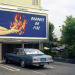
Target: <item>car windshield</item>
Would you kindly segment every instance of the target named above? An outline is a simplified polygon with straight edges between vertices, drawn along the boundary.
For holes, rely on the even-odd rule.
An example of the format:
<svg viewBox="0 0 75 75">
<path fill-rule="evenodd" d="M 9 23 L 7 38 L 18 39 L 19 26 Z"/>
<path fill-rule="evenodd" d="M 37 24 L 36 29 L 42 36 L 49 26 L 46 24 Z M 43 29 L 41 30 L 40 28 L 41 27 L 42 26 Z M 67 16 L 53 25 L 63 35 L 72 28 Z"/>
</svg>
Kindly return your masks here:
<svg viewBox="0 0 75 75">
<path fill-rule="evenodd" d="M 28 54 L 45 54 L 40 51 L 41 50 L 35 49 L 25 49 L 25 53 Z"/>
</svg>

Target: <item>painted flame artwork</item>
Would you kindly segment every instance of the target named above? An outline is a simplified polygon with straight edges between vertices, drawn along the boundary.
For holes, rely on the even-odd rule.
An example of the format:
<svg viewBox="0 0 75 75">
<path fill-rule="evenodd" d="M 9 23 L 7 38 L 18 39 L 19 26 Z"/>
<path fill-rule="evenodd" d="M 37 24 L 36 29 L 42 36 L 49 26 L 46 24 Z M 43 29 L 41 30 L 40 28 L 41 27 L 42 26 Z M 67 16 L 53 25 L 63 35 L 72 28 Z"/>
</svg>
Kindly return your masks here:
<svg viewBox="0 0 75 75">
<path fill-rule="evenodd" d="M 10 28 L 14 27 L 16 25 L 15 29 L 17 30 L 21 30 L 22 31 L 18 34 L 20 35 L 24 34 L 25 30 L 25 27 L 28 22 L 27 23 L 27 19 L 26 21 L 24 14 L 21 18 L 21 15 L 20 14 L 16 14 L 14 17 L 14 21 L 12 23 L 10 20 Z M 24 18 L 23 22 L 22 23 L 22 18 Z"/>
</svg>

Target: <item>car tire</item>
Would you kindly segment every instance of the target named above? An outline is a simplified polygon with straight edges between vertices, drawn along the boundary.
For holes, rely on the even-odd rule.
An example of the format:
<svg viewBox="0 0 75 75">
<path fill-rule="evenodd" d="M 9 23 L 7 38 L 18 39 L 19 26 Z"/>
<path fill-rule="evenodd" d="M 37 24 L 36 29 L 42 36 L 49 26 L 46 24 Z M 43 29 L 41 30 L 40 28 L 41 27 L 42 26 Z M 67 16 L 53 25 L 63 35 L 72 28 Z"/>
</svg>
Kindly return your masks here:
<svg viewBox="0 0 75 75">
<path fill-rule="evenodd" d="M 20 63 L 22 68 L 26 67 L 26 65 L 24 61 L 24 59 L 23 61 L 22 59 Z"/>
<path fill-rule="evenodd" d="M 39 65 L 39 67 L 44 67 L 44 65 Z"/>
<path fill-rule="evenodd" d="M 5 63 L 8 64 L 8 60 L 5 56 Z"/>
</svg>

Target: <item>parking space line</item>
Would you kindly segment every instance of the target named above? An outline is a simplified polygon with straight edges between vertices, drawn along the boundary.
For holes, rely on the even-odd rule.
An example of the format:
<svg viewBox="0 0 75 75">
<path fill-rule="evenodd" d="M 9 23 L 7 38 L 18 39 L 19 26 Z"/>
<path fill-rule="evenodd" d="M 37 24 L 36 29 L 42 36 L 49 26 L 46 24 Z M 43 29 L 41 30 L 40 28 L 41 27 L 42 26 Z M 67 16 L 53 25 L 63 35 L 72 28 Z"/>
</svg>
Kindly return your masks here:
<svg viewBox="0 0 75 75">
<path fill-rule="evenodd" d="M 16 68 L 6 65 L 0 65 L 0 67 L 4 68 L 11 71 L 19 71 L 21 70 Z"/>
<path fill-rule="evenodd" d="M 32 71 L 41 75 L 47 75 L 44 73 L 38 72 L 36 71 Z"/>
<path fill-rule="evenodd" d="M 9 68 L 16 69 L 18 69 L 7 65 L 2 65 L 7 67 Z"/>
<path fill-rule="evenodd" d="M 47 66 L 47 68 L 55 68 L 52 66 Z"/>
</svg>

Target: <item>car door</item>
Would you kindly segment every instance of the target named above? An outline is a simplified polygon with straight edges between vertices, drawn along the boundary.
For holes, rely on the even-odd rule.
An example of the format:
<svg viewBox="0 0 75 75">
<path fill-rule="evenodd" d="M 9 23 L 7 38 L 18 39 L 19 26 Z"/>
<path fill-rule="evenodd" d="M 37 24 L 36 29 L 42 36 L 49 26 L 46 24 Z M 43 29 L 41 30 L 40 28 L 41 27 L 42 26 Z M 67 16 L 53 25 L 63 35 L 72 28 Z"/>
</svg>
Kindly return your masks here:
<svg viewBox="0 0 75 75">
<path fill-rule="evenodd" d="M 15 49 L 14 51 L 16 52 L 12 53 L 13 54 L 9 57 L 11 61 L 12 60 L 14 62 L 18 61 L 17 60 L 19 49 Z"/>
<path fill-rule="evenodd" d="M 17 62 L 21 61 L 20 60 L 20 59 L 24 59 L 24 50 L 20 49 L 19 49 L 16 55 L 15 60 Z"/>
</svg>

